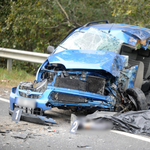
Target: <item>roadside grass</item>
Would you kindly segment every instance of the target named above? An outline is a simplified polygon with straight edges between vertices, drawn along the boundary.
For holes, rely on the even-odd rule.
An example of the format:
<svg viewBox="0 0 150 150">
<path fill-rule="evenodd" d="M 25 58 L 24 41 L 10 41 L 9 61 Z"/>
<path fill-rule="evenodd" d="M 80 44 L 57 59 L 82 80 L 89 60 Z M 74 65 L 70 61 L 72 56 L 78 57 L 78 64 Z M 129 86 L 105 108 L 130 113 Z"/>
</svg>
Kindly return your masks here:
<svg viewBox="0 0 150 150">
<path fill-rule="evenodd" d="M 26 71 L 22 70 L 13 70 L 9 72 L 6 70 L 8 69 L 0 68 L 0 86 L 3 87 L 11 88 L 18 85 L 21 81 L 28 81 L 33 82 L 35 78 L 35 76 L 27 73 Z"/>
</svg>

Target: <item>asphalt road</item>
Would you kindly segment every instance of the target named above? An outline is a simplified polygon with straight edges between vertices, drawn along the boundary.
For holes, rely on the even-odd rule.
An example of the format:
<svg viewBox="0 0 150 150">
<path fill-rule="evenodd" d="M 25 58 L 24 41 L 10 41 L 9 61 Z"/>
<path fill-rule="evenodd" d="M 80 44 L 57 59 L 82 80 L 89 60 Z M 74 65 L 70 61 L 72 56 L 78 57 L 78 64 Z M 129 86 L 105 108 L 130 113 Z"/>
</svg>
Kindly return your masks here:
<svg viewBox="0 0 150 150">
<path fill-rule="evenodd" d="M 57 125 L 51 125 L 49 126 L 34 124 L 22 121 L 18 123 L 13 122 L 8 114 L 8 109 L 9 105 L 8 101 L 9 95 L 9 90 L 2 90 L 0 87 L 0 131 L 4 131 L 7 133 L 0 133 L 0 150 L 10 150 L 31 149 L 35 150 L 42 149 L 63 150 L 72 149 L 70 150 L 79 149 L 89 149 L 98 150 L 102 149 L 107 150 L 126 150 L 124 149 L 131 150 L 146 150 L 150 149 L 150 138 L 146 136 L 136 135 L 126 133 L 122 132 L 108 131 L 94 132 L 86 131 L 77 131 L 77 134 L 69 134 L 70 126 L 70 119 L 71 113 L 70 111 L 55 109 L 48 111 L 49 115 L 59 124 Z M 28 137 L 25 139 L 17 139 L 11 136 L 15 134 L 28 134 Z M 6 98 L 5 102 L 2 98 Z"/>
</svg>

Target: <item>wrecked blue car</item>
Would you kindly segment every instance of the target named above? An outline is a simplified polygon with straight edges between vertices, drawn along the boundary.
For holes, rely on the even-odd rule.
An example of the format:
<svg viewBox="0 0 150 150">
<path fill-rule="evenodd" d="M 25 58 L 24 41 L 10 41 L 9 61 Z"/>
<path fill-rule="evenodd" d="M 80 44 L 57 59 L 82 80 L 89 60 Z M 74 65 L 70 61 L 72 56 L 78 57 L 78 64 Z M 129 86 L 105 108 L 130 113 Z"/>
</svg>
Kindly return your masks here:
<svg viewBox="0 0 150 150">
<path fill-rule="evenodd" d="M 97 21 L 95 22 L 91 22 L 81 27 L 73 29 L 55 49 L 51 46 L 48 47 L 48 50 L 51 54 L 40 67 L 37 72 L 34 83 L 22 81 L 17 87 L 12 88 L 10 96 L 10 112 L 11 114 L 16 107 L 23 109 L 24 115 L 32 114 L 35 115 L 44 115 L 44 111 L 56 107 L 62 109 L 70 109 L 73 111 L 89 110 L 90 111 L 100 110 L 109 111 L 125 112 L 131 110 L 148 110 L 150 84 L 149 80 L 150 76 L 150 50 L 148 49 L 150 38 L 150 29 L 130 25 L 122 24 L 110 23 L 107 21 Z"/>
</svg>

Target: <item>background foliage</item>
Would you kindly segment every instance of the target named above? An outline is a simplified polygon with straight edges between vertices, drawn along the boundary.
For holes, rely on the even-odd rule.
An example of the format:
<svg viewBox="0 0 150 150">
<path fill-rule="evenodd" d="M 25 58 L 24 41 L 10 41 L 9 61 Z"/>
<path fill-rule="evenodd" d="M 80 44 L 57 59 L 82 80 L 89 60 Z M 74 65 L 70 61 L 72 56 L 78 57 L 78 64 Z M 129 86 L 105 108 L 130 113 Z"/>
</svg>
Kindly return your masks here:
<svg viewBox="0 0 150 150">
<path fill-rule="evenodd" d="M 88 22 L 98 20 L 105 20 L 107 19 L 111 22 L 116 22 L 136 25 L 150 28 L 150 22 L 149 18 L 150 14 L 150 0 L 98 0 L 61 0 L 1 0 L 0 5 L 0 47 L 20 49 L 29 51 L 38 52 L 45 52 L 46 54 L 46 49 L 50 41 L 50 44 L 56 47 L 63 38 L 72 28 L 77 27 L 83 25 Z M 15 68 L 20 68 L 24 69 L 29 72 L 35 72 L 38 65 L 25 62 L 14 61 L 13 66 Z M 1 62 L 6 60 L 1 59 Z"/>
</svg>

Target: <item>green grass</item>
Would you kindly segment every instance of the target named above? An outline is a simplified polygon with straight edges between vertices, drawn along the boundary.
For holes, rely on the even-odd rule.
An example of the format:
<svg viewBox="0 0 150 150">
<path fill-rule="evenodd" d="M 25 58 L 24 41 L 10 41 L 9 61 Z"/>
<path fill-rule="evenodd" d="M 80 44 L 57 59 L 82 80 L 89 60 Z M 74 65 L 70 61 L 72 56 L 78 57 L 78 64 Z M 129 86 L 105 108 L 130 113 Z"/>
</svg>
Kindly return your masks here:
<svg viewBox="0 0 150 150">
<path fill-rule="evenodd" d="M 0 68 L 0 86 L 6 87 L 10 88 L 16 86 L 22 81 L 28 81 L 33 82 L 35 78 L 36 77 L 32 75 L 27 73 L 26 71 L 22 70 L 13 70 L 9 72 L 8 73 L 7 69 Z"/>
</svg>

